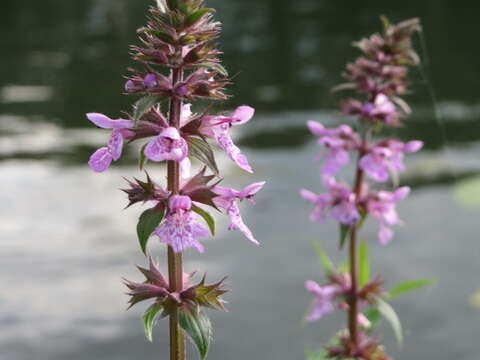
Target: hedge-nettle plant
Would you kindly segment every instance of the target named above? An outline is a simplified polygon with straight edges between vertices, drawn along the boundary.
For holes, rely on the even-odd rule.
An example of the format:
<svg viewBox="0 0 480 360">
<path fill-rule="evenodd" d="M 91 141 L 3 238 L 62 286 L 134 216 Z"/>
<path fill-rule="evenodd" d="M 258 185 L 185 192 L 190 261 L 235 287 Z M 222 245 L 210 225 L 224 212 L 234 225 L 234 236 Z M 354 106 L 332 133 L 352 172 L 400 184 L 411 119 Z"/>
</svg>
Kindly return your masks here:
<svg viewBox="0 0 480 360">
<path fill-rule="evenodd" d="M 144 169 L 147 162 L 167 164 L 166 186 L 160 181 L 155 181 L 147 172 L 145 180 L 135 179 L 127 180 L 129 186 L 123 191 L 128 195 L 129 205 L 141 203 L 149 207 L 141 214 L 137 227 L 137 233 L 142 251 L 148 256 L 149 268 L 137 267 L 146 279 L 142 282 L 125 281 L 130 299 L 130 306 L 149 299 L 153 302 L 142 317 L 147 338 L 152 340 L 152 327 L 157 318 L 168 317 L 170 322 L 170 360 L 185 360 L 184 330 L 190 336 L 202 358 L 206 356 L 212 334 L 211 323 L 201 308 L 225 309 L 221 296 L 225 293 L 223 280 L 207 285 L 204 277 L 196 283 L 192 280 L 194 273 L 183 272 L 182 253 L 191 247 L 203 253 L 205 247 L 199 240 L 215 234 L 214 218 L 203 207 L 209 206 L 230 216 L 229 230 L 240 230 L 252 243 L 259 244 L 241 218 L 238 203 L 247 199 L 254 203 L 253 196 L 264 186 L 263 182 L 252 184 L 240 191 L 219 185 L 221 180 L 209 139 L 213 140 L 237 166 L 248 172 L 253 172 L 246 157 L 233 142 L 229 133 L 231 127 L 246 123 L 254 116 L 254 109 L 248 106 L 241 106 L 231 113 L 210 115 L 208 107 L 193 113 L 191 103 L 200 100 L 223 100 L 228 98 L 224 91 L 230 80 L 218 57 L 220 53 L 211 42 L 219 37 L 220 23 L 213 21 L 214 10 L 204 7 L 204 0 L 158 0 L 156 6 L 151 8 L 148 25 L 138 30 L 141 45 L 131 47 L 132 58 L 140 64 L 139 69 L 131 69 L 125 85 L 126 94 L 141 97 L 134 105 L 132 114 L 126 113 L 123 119 L 112 119 L 100 113 L 87 113 L 88 119 L 100 128 L 113 129 L 107 146 L 97 150 L 90 158 L 89 165 L 95 172 L 102 172 L 121 156 L 124 142 L 143 141 L 139 157 L 140 168 Z M 147 243 L 152 234 L 168 247 L 168 276 L 164 276 L 147 250 Z M 205 165 L 194 174 L 190 174 L 192 156 Z"/>
<path fill-rule="evenodd" d="M 373 217 L 378 224 L 378 239 L 381 244 L 388 244 L 393 238 L 392 226 L 403 224 L 396 211 L 397 202 L 405 199 L 410 192 L 410 187 L 398 187 L 398 173 L 404 171 L 404 154 L 418 152 L 424 144 L 420 141 L 404 142 L 390 138 L 379 138 L 382 129 L 403 126 L 403 120 L 411 111 L 401 96 L 408 93 L 408 67 L 419 64 L 419 58 L 412 47 L 412 35 L 421 30 L 418 18 L 392 25 L 384 18 L 384 34 L 375 34 L 354 44 L 364 53 L 354 63 L 348 64 L 344 76 L 349 80 L 335 90 L 353 90 L 358 94 L 357 98 L 348 98 L 341 103 L 341 113 L 357 117 L 356 125 L 352 127 L 344 124 L 334 128 L 327 128 L 318 122 L 308 121 L 308 128 L 318 139 L 322 152 L 321 178 L 326 192 L 318 195 L 308 190 L 301 190 L 301 196 L 315 206 L 310 219 L 323 223 L 329 215 L 340 224 L 340 250 L 348 243 L 348 261 L 336 269 L 318 243 L 317 248 L 327 279 L 322 285 L 314 281 L 306 281 L 306 288 L 314 297 L 312 308 L 306 320 L 313 321 L 337 310 L 348 312 L 348 328 L 339 333 L 325 349 L 316 355 L 328 358 L 343 359 L 386 360 L 391 358 L 384 353 L 384 347 L 371 334 L 382 314 L 391 323 L 400 342 L 402 337 L 400 323 L 397 316 L 388 301 L 401 293 L 426 285 L 428 281 L 410 281 L 400 284 L 389 292 L 384 290 L 381 276 L 370 278 L 370 269 L 366 243 L 358 241 L 358 233 L 367 217 Z M 353 185 L 337 180 L 339 173 L 350 161 L 353 153 L 356 164 Z M 387 189 L 386 184 L 390 181 L 394 189 Z"/>
</svg>

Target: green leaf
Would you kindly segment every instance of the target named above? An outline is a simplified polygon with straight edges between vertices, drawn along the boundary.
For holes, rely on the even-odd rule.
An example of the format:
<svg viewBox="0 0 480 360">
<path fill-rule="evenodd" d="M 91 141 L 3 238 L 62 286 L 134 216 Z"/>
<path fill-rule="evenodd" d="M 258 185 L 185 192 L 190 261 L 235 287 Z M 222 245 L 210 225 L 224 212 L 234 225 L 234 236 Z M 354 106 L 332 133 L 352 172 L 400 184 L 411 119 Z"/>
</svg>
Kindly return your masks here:
<svg viewBox="0 0 480 360">
<path fill-rule="evenodd" d="M 192 205 L 192 210 L 202 217 L 206 222 L 209 228 L 212 235 L 213 236 L 215 236 L 215 220 L 211 214 L 201 208 L 194 205 Z"/>
<path fill-rule="evenodd" d="M 320 263 L 326 275 L 329 276 L 333 271 L 334 267 L 332 262 L 325 251 L 318 242 L 314 241 L 312 242 L 318 257 L 320 261 Z"/>
<path fill-rule="evenodd" d="M 307 351 L 305 352 L 306 358 L 306 360 L 327 360 L 328 358 L 327 353 L 323 348 L 322 350 L 316 351 Z"/>
<path fill-rule="evenodd" d="M 139 168 L 142 172 L 148 159 L 145 155 L 144 152 L 145 149 L 148 144 L 148 143 L 144 145 L 141 148 L 139 156 Z"/>
<path fill-rule="evenodd" d="M 368 308 L 364 313 L 365 317 L 370 321 L 372 330 L 377 324 L 378 324 L 381 319 L 381 315 L 378 309 L 374 308 Z"/>
<path fill-rule="evenodd" d="M 192 341 L 196 347 L 202 360 L 206 358 L 212 337 L 212 326 L 210 321 L 208 317 L 200 310 L 188 311 L 182 308 L 179 312 L 179 321 L 180 325 L 185 331 L 189 336 Z"/>
<path fill-rule="evenodd" d="M 210 13 L 214 13 L 215 11 L 214 9 L 208 8 L 204 8 L 190 14 L 186 19 L 185 22 L 185 26 L 187 26 L 188 27 L 193 25 L 201 19 L 205 14 Z"/>
<path fill-rule="evenodd" d="M 153 327 L 155 323 L 155 320 L 158 314 L 163 308 L 164 307 L 158 304 L 155 304 L 150 307 L 147 310 L 147 311 L 142 315 L 145 334 L 148 340 L 148 341 L 152 342 L 152 335 Z"/>
<path fill-rule="evenodd" d="M 348 237 L 351 231 L 351 226 L 342 224 L 340 224 L 340 244 L 339 246 L 342 250 Z"/>
<path fill-rule="evenodd" d="M 160 223 L 164 217 L 165 211 L 164 207 L 161 208 L 155 207 L 154 208 L 148 209 L 143 212 L 140 217 L 137 226 L 137 233 L 141 248 L 144 254 L 146 253 L 146 249 L 149 237 Z"/>
<path fill-rule="evenodd" d="M 213 151 L 210 146 L 205 140 L 197 138 L 189 138 L 188 142 L 189 146 L 189 154 L 196 158 L 200 161 L 206 165 L 216 174 L 220 173 L 219 172 L 215 159 Z"/>
<path fill-rule="evenodd" d="M 360 286 L 363 286 L 368 283 L 370 276 L 370 268 L 368 250 L 368 246 L 366 242 L 367 241 L 361 241 L 359 247 L 359 282 Z"/>
<path fill-rule="evenodd" d="M 408 292 L 427 286 L 431 285 L 435 282 L 432 280 L 411 280 L 413 281 L 409 281 L 403 282 L 397 285 L 391 290 L 388 292 L 389 298 L 393 298 Z"/>
<path fill-rule="evenodd" d="M 135 103 L 134 108 L 133 118 L 135 122 L 136 123 L 141 119 L 143 115 L 151 109 L 159 100 L 157 96 L 155 95 L 148 95 L 140 99 Z"/>
<path fill-rule="evenodd" d="M 375 298 L 376 306 L 381 315 L 390 323 L 395 334 L 395 336 L 399 345 L 403 345 L 403 333 L 401 323 L 399 318 L 392 306 L 388 302 L 377 296 Z"/>
</svg>

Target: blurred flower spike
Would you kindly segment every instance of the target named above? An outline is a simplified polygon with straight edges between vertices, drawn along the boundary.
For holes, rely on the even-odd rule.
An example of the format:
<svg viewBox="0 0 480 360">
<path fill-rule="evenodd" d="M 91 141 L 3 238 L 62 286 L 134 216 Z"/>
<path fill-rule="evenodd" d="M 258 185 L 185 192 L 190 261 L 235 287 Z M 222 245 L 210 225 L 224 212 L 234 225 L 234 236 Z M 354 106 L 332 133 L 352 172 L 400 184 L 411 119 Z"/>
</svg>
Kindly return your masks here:
<svg viewBox="0 0 480 360">
<path fill-rule="evenodd" d="M 334 91 L 353 90 L 354 95 L 340 101 L 340 109 L 343 114 L 357 117 L 355 125 L 342 125 L 329 128 L 313 120 L 307 123 L 309 130 L 316 137 L 321 150 L 320 155 L 321 162 L 320 179 L 326 191 L 320 194 L 304 189 L 300 190 L 300 196 L 315 207 L 310 217 L 312 221 L 323 223 L 330 217 L 340 224 L 339 249 L 348 248 L 348 258 L 342 271 L 334 270 L 326 253 L 320 248 L 319 254 L 329 281 L 322 286 L 311 280 L 306 282 L 306 290 L 313 295 L 313 306 L 306 320 L 315 321 L 337 310 L 348 311 L 348 329 L 335 338 L 330 345 L 325 347 L 328 358 L 339 359 L 390 360 L 381 344 L 369 336 L 382 314 L 392 325 L 398 340 L 402 342 L 402 333 L 398 317 L 387 301 L 393 296 L 379 287 L 381 283 L 378 279 L 370 280 L 369 275 L 370 270 L 367 243 L 358 241 L 358 232 L 368 217 L 374 218 L 378 224 L 378 241 L 385 246 L 393 239 L 392 226 L 403 224 L 397 212 L 397 203 L 407 197 L 411 191 L 408 186 L 399 186 L 399 175 L 406 170 L 405 155 L 417 152 L 423 148 L 423 142 L 419 140 L 405 142 L 391 138 L 376 139 L 384 128 L 403 126 L 411 110 L 407 103 L 400 97 L 409 93 L 408 68 L 419 64 L 419 58 L 413 47 L 412 36 L 421 30 L 419 19 L 411 19 L 395 25 L 383 18 L 384 32 L 359 41 L 354 45 L 364 53 L 352 63 L 348 64 L 344 76 L 349 81 L 336 87 Z M 356 167 L 353 184 L 337 180 L 353 159 Z M 428 281 L 414 281 L 403 284 L 400 288 L 410 290 L 426 285 Z M 392 184 L 393 190 L 387 192 L 384 185 L 389 180 Z"/>
</svg>

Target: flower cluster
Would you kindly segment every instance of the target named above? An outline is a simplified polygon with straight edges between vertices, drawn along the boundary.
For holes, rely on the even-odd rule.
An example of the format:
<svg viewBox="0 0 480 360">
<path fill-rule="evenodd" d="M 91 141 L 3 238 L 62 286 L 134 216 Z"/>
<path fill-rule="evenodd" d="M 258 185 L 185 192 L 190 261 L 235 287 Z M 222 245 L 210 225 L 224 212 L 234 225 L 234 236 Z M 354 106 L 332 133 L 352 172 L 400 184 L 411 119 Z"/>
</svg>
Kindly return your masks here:
<svg viewBox="0 0 480 360">
<path fill-rule="evenodd" d="M 382 126 L 399 126 L 401 120 L 406 114 L 406 103 L 398 96 L 405 93 L 408 85 L 406 77 L 408 73 L 407 65 L 417 63 L 417 57 L 411 46 L 411 35 L 420 29 L 418 20 L 414 19 L 395 25 L 387 25 L 384 36 L 375 35 L 356 44 L 365 54 L 354 63 L 347 66 L 346 77 L 352 82 L 340 86 L 344 88 L 353 88 L 366 96 L 366 101 L 350 99 L 342 103 L 341 110 L 348 115 L 359 115 L 363 131 L 355 131 L 351 126 L 343 125 L 329 129 L 314 120 L 307 123 L 310 132 L 318 138 L 318 142 L 322 149 L 323 164 L 321 168 L 321 177 L 328 193 L 317 195 L 307 190 L 302 190 L 301 194 L 304 199 L 315 205 L 312 220 L 324 222 L 328 210 L 333 218 L 342 224 L 351 226 L 357 224 L 365 215 L 371 215 L 379 222 L 380 228 L 378 236 L 381 243 L 385 244 L 389 242 L 394 234 L 388 226 L 401 224 L 395 209 L 397 200 L 403 200 L 409 193 L 409 187 L 403 187 L 392 192 L 371 190 L 366 181 L 355 189 L 344 183 L 340 183 L 334 178 L 350 161 L 352 152 L 358 155 L 358 169 L 372 180 L 383 183 L 391 179 L 395 184 L 399 173 L 405 170 L 404 160 L 405 154 L 419 151 L 423 146 L 423 142 L 417 140 L 406 142 L 394 139 L 389 139 L 372 142 L 370 137 Z"/>
<path fill-rule="evenodd" d="M 341 125 L 330 129 L 317 122 L 309 121 L 307 125 L 311 133 L 316 136 L 322 150 L 320 156 L 323 160 L 320 176 L 326 192 L 319 194 L 303 189 L 299 193 L 307 201 L 315 206 L 310 219 L 322 223 L 330 216 L 341 224 L 340 248 L 350 233 L 349 262 L 349 273 L 328 273 L 328 282 L 322 286 L 313 281 L 306 281 L 306 288 L 314 297 L 312 310 L 307 319 L 311 321 L 317 320 L 336 310 L 343 310 L 349 313 L 348 333 L 340 335 L 333 346 L 326 347 L 329 358 L 339 359 L 350 358 L 369 360 L 390 360 L 380 343 L 369 338 L 366 330 L 371 324 L 360 309 L 367 306 L 372 310 L 382 302 L 384 295 L 378 280 L 368 281 L 368 270 L 360 281 L 358 273 L 357 231 L 369 215 L 379 224 L 378 237 L 380 244 L 388 244 L 394 236 L 391 226 L 402 224 L 396 209 L 398 201 L 405 199 L 411 191 L 408 186 L 398 187 L 398 175 L 405 170 L 404 158 L 406 153 L 415 153 L 423 147 L 423 142 L 417 140 L 405 142 L 395 139 L 375 139 L 382 127 L 399 127 L 410 110 L 401 96 L 408 92 L 408 66 L 417 64 L 419 59 L 412 47 L 411 36 L 421 28 L 417 19 L 409 20 L 393 26 L 384 18 L 385 31 L 355 44 L 364 54 L 353 63 L 347 65 L 345 76 L 349 82 L 338 86 L 337 90 L 353 90 L 360 94 L 360 98 L 349 98 L 341 102 L 340 109 L 343 114 L 358 116 L 358 126 Z M 351 158 L 356 158 L 356 173 L 353 185 L 337 180 L 341 170 L 349 164 Z M 384 183 L 390 180 L 393 184 L 394 190 L 377 189 L 374 183 Z M 366 243 L 363 243 L 362 268 L 369 266 L 366 256 Z"/>
<path fill-rule="evenodd" d="M 317 282 L 310 280 L 305 283 L 306 290 L 313 295 L 312 309 L 307 318 L 308 321 L 314 321 L 318 320 L 324 316 L 337 310 L 349 311 L 348 297 L 351 291 L 351 277 L 349 273 L 332 273 L 328 275 L 328 282 L 321 286 Z M 362 306 L 366 306 L 370 302 L 372 302 L 371 296 L 381 294 L 381 281 L 375 280 L 366 284 L 359 292 Z M 361 326 L 365 328 L 369 328 L 371 324 L 365 315 L 360 312 L 358 315 L 358 321 Z"/>
<path fill-rule="evenodd" d="M 141 215 L 136 229 L 143 253 L 147 253 L 147 244 L 152 235 L 168 246 L 169 278 L 178 280 L 169 285 L 151 260 L 149 270 L 139 268 L 148 279 L 144 284 L 126 282 L 131 298 L 131 305 L 150 298 L 155 298 L 155 304 L 162 307 L 174 319 L 191 316 L 190 320 L 179 323 L 187 333 L 194 330 L 187 325 L 198 321 L 208 343 L 210 337 L 209 322 L 198 319 L 205 316 L 197 311 L 186 311 L 185 305 L 193 303 L 214 308 L 223 308 L 217 297 L 225 292 L 219 289 L 222 283 L 206 286 L 203 281 L 194 287 L 188 284 L 189 276 L 184 277 L 184 283 L 180 283 L 182 263 L 181 253 L 190 248 L 203 252 L 205 247 L 199 240 L 214 234 L 216 222 L 204 206 L 226 213 L 230 219 L 229 230 L 239 230 L 253 243 L 258 244 L 250 229 L 243 221 L 238 204 L 245 199 L 253 201 L 253 196 L 263 187 L 264 182 L 255 183 L 242 190 L 222 186 L 212 143 L 223 149 L 230 160 L 244 171 L 253 174 L 253 169 L 244 153 L 235 144 L 230 133 L 231 127 L 245 124 L 253 118 L 255 111 L 251 106 L 240 106 L 230 113 L 210 114 L 208 108 L 194 112 L 196 100 L 223 100 L 228 98 L 224 88 L 231 82 L 219 58 L 220 53 L 212 43 L 220 36 L 220 23 L 213 20 L 214 9 L 204 7 L 204 0 L 157 0 L 157 6 L 151 8 L 147 25 L 139 30 L 140 45 L 131 47 L 132 58 L 140 64 L 139 68 L 129 70 L 125 85 L 125 94 L 139 98 L 133 107 L 133 111 L 116 120 L 100 113 L 88 113 L 87 118 L 96 126 L 112 130 L 108 145 L 95 151 L 88 162 L 91 169 L 99 173 L 107 170 L 112 163 L 121 157 L 123 145 L 141 141 L 139 161 L 142 170 L 148 162 L 167 164 L 167 182 L 165 186 L 153 180 L 147 172 L 145 180 L 127 180 L 128 186 L 123 190 L 128 196 L 128 207 L 135 204 L 147 204 L 148 208 Z M 171 350 L 175 354 L 183 352 L 179 336 L 171 336 L 176 341 Z M 192 158 L 202 163 L 201 168 L 192 176 Z M 143 318 L 154 320 L 156 312 L 150 308 Z M 203 358 L 206 353 L 205 343 L 196 343 Z M 171 331 L 176 332 L 178 327 L 172 325 Z M 191 334 L 193 340 L 199 339 Z"/>
</svg>

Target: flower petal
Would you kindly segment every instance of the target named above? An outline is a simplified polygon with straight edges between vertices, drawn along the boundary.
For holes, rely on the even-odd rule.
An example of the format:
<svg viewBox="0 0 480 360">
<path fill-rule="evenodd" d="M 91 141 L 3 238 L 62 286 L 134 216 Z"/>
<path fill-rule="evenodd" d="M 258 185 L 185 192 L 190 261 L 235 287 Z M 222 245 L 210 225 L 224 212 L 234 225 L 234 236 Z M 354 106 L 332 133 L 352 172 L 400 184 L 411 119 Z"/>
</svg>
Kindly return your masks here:
<svg viewBox="0 0 480 360">
<path fill-rule="evenodd" d="M 237 204 L 234 201 L 232 205 L 228 210 L 228 215 L 230 216 L 231 222 L 231 223 L 228 229 L 231 230 L 238 230 L 242 232 L 250 241 L 257 245 L 259 245 L 259 243 L 254 237 L 252 233 L 249 228 L 245 225 L 241 216 L 240 211 Z"/>
<path fill-rule="evenodd" d="M 114 129 L 109 140 L 108 144 L 108 148 L 113 158 L 113 160 L 118 160 L 120 157 L 122 153 L 123 145 L 123 139 L 124 141 L 121 131 L 118 129 Z"/>
<path fill-rule="evenodd" d="M 113 157 L 110 151 L 107 147 L 103 147 L 94 152 L 90 158 L 88 163 L 91 169 L 96 172 L 102 172 L 106 170 L 110 165 L 113 160 Z"/>
<path fill-rule="evenodd" d="M 249 173 L 253 173 L 252 169 L 248 162 L 247 158 L 242 154 L 240 150 L 233 142 L 226 129 L 216 136 L 216 140 L 219 146 L 223 148 L 226 152 L 229 158 L 233 160 L 238 166 Z"/>
<path fill-rule="evenodd" d="M 247 122 L 254 116 L 255 110 L 255 109 L 249 106 L 240 106 L 235 110 L 231 116 L 232 120 L 232 125 L 238 125 L 243 124 Z"/>
<path fill-rule="evenodd" d="M 114 120 L 111 119 L 105 115 L 98 113 L 88 113 L 86 116 L 92 123 L 101 128 L 113 128 L 113 126 Z"/>
</svg>

